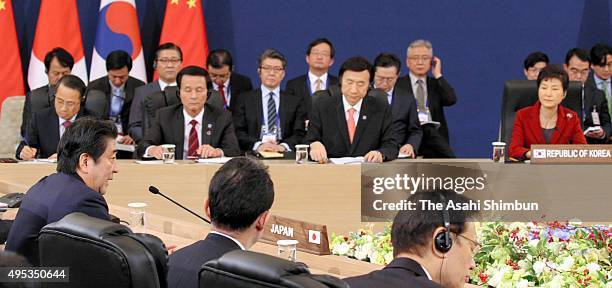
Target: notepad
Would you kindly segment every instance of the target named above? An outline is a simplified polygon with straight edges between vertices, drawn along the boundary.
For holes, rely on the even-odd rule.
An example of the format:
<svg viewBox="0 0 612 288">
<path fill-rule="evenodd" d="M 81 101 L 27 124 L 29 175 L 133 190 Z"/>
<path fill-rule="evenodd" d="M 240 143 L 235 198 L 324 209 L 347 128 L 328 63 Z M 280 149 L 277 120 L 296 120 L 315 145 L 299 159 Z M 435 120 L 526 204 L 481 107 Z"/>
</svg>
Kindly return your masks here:
<svg viewBox="0 0 612 288">
<path fill-rule="evenodd" d="M 279 158 L 283 158 L 285 156 L 281 153 L 277 152 L 270 152 L 260 151 L 262 152 L 258 152 L 258 153 L 262 158 L 267 159 Z"/>
<path fill-rule="evenodd" d="M 364 162 L 364 157 L 343 157 L 341 158 L 331 158 L 329 159 L 332 164 L 360 164 Z"/>
<path fill-rule="evenodd" d="M 118 143 L 116 143 L 116 150 L 122 151 L 133 152 L 135 151 L 135 145 L 129 145 Z"/>
<path fill-rule="evenodd" d="M 204 158 L 195 160 L 198 163 L 205 163 L 220 164 L 224 164 L 229 161 L 233 157 L 221 157 L 219 158 L 208 158 L 204 159 Z"/>
</svg>

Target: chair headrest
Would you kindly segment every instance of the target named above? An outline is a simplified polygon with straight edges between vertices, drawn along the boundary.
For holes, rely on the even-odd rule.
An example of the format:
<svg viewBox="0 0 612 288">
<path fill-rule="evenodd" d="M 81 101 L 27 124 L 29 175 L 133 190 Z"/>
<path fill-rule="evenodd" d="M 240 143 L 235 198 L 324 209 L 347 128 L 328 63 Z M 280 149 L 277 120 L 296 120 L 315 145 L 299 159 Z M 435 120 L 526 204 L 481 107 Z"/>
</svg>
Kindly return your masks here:
<svg viewBox="0 0 612 288">
<path fill-rule="evenodd" d="M 293 262 L 272 256 L 255 252 L 239 250 L 235 250 L 225 254 L 217 260 L 207 262 L 204 266 L 210 267 L 227 272 L 271 283 L 279 283 L 283 277 L 288 276 L 302 274 L 310 275 L 310 271 L 304 264 Z"/>
<path fill-rule="evenodd" d="M 91 239 L 96 239 L 101 240 L 104 236 L 113 235 L 122 235 L 131 233 L 131 231 L 128 227 L 108 221 L 88 216 L 85 213 L 78 212 L 67 215 L 59 221 L 49 224 L 42 228 L 41 233 L 44 233 L 54 231 L 62 232 Z"/>
</svg>

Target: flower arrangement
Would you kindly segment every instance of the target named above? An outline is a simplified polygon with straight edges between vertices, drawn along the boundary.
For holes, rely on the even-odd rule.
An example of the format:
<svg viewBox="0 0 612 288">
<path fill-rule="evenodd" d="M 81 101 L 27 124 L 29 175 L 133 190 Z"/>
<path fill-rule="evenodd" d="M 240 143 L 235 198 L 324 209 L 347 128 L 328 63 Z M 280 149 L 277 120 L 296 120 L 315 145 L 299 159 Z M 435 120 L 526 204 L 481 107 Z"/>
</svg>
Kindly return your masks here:
<svg viewBox="0 0 612 288">
<path fill-rule="evenodd" d="M 499 287 L 587 287 L 612 288 L 612 226 L 596 225 L 584 227 L 579 223 L 537 222 L 524 223 L 482 222 L 477 227 L 481 249 L 475 256 L 476 267 L 472 273 L 471 282 L 476 285 Z M 389 264 L 393 260 L 389 225 L 383 232 L 374 233 L 370 227 L 351 233 L 347 236 L 333 234 L 330 243 L 332 253 L 382 265 Z"/>
</svg>

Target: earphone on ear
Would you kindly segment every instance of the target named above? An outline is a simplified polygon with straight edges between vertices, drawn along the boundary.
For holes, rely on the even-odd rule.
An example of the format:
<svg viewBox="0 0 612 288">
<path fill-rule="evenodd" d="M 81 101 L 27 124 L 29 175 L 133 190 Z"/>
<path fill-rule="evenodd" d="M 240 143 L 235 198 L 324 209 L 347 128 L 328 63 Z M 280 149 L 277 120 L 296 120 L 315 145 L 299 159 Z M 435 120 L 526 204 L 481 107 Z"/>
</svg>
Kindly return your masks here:
<svg viewBox="0 0 612 288">
<path fill-rule="evenodd" d="M 445 253 L 449 252 L 452 247 L 452 240 L 450 236 L 450 218 L 448 210 L 446 208 L 442 211 L 443 215 L 444 227 L 444 232 L 439 232 L 435 237 L 435 248 L 440 252 Z"/>
<path fill-rule="evenodd" d="M 153 69 L 156 69 L 157 67 L 157 60 L 154 60 L 153 65 L 152 64 Z"/>
</svg>

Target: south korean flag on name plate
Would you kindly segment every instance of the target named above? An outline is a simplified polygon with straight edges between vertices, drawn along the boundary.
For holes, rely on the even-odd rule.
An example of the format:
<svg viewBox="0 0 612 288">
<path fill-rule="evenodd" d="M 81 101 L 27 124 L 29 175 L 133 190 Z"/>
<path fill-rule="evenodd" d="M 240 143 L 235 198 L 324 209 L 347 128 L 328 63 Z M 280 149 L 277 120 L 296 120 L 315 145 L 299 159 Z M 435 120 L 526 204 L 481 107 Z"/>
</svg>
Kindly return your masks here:
<svg viewBox="0 0 612 288">
<path fill-rule="evenodd" d="M 321 242 L 321 235 L 320 231 L 312 230 L 308 230 L 308 242 L 310 243 L 319 244 L 320 246 Z"/>
</svg>

